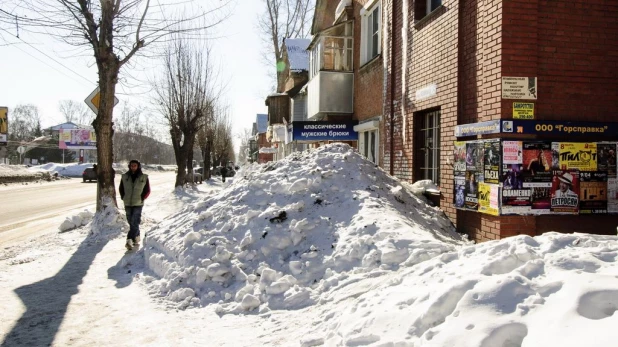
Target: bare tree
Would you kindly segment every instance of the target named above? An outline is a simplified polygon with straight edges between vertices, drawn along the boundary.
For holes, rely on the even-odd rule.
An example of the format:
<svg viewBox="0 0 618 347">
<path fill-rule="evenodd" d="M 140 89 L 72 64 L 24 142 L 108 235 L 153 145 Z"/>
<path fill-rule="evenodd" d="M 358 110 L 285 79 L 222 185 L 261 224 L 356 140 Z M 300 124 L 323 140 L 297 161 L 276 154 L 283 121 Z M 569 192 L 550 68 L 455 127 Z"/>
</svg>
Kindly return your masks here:
<svg viewBox="0 0 618 347">
<path fill-rule="evenodd" d="M 214 138 L 215 134 L 214 130 L 215 106 L 213 102 L 205 108 L 205 117 L 202 118 L 202 125 L 197 135 L 197 143 L 203 156 L 204 175 L 204 179 L 209 180 L 211 176 L 212 159 L 211 154 L 214 142 Z"/>
<path fill-rule="evenodd" d="M 282 92 L 284 89 L 285 77 L 283 73 L 285 69 L 283 58 L 283 44 L 285 38 L 304 38 L 310 33 L 310 23 L 314 5 L 314 0 L 262 0 L 266 6 L 265 13 L 258 20 L 258 24 L 266 49 L 264 56 L 268 66 L 272 66 L 273 58 L 276 65 L 276 79 L 277 83 L 276 92 Z"/>
<path fill-rule="evenodd" d="M 248 160 L 249 146 L 249 142 L 251 137 L 252 131 L 250 128 L 245 128 L 236 135 L 240 142 L 239 150 L 237 158 L 239 164 L 245 164 Z"/>
<path fill-rule="evenodd" d="M 61 114 L 63 115 L 66 122 L 71 122 L 75 123 L 79 125 L 90 125 L 94 119 L 94 116 L 91 111 L 87 108 L 85 104 L 81 102 L 77 102 L 73 100 L 63 100 L 59 102 L 58 108 Z"/>
<path fill-rule="evenodd" d="M 93 1 L 89 0 L 3 0 L 3 8 L 0 12 L 0 28 L 17 32 L 39 33 L 52 35 L 72 45 L 89 47 L 97 65 L 100 96 L 97 116 L 93 123 L 97 139 L 98 170 L 97 211 L 101 211 L 107 206 L 116 206 L 116 196 L 112 166 L 113 156 L 113 110 L 117 84 L 119 80 L 120 70 L 136 53 L 152 43 L 163 41 L 171 35 L 180 33 L 197 38 L 208 28 L 216 23 L 205 22 L 228 2 L 220 1 L 208 10 L 204 10 L 204 2 L 188 0 L 180 2 L 172 0 L 157 0 L 156 5 L 149 0 L 134 0 L 130 1 L 112 0 Z M 168 19 L 169 14 L 174 13 L 173 6 L 196 5 L 189 11 L 185 9 L 189 16 L 179 19 Z"/>
<path fill-rule="evenodd" d="M 17 105 L 12 111 L 11 119 L 8 123 L 9 136 L 9 140 L 20 141 L 29 141 L 41 135 L 41 117 L 37 106 L 30 104 L 25 105 Z"/>
<path fill-rule="evenodd" d="M 223 108 L 215 114 L 214 127 L 213 145 L 211 149 L 211 156 L 215 165 L 225 166 L 230 161 L 234 162 L 234 155 L 232 133 L 232 124 L 229 112 L 229 108 Z"/>
<path fill-rule="evenodd" d="M 165 65 L 164 69 L 165 74 L 159 82 L 155 82 L 155 90 L 158 96 L 161 112 L 168 123 L 178 169 L 175 186 L 183 186 L 187 181 L 192 182 L 193 166 L 193 150 L 198 132 L 204 124 L 203 119 L 207 117 L 215 99 L 214 92 L 215 74 L 210 65 L 210 50 L 206 47 L 199 47 L 194 43 L 179 38 L 171 42 L 164 57 Z M 188 172 L 189 178 L 185 177 Z"/>
</svg>

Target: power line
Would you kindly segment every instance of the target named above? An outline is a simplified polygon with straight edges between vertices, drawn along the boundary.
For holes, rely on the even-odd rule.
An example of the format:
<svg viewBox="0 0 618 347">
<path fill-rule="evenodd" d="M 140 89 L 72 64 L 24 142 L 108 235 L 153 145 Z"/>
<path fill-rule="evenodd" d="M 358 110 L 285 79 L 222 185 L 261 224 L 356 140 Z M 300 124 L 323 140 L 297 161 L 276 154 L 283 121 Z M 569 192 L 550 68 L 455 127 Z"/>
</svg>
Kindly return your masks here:
<svg viewBox="0 0 618 347">
<path fill-rule="evenodd" d="M 5 29 L 1 28 L 0 29 L 10 35 L 15 37 L 24 43 L 37 51 L 52 60 L 66 69 L 90 83 L 96 86 L 96 83 L 94 83 L 89 79 L 81 75 L 75 71 L 58 61 L 44 52 L 40 50 L 31 44 L 25 41 L 19 37 L 15 36 Z M 60 73 L 72 79 L 72 77 L 59 70 L 55 67 L 42 60 L 26 51 L 22 49 L 17 45 L 15 45 L 16 48 L 30 56 L 35 59 L 41 62 Z"/>
</svg>

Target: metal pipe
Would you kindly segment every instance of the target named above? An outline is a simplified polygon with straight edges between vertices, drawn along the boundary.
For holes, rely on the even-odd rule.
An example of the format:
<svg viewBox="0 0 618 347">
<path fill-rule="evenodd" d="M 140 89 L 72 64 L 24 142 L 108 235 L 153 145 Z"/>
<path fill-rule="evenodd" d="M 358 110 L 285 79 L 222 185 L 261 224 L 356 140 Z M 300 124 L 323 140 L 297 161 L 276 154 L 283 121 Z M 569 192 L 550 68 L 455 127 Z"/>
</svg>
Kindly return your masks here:
<svg viewBox="0 0 618 347">
<path fill-rule="evenodd" d="M 395 50 L 396 16 L 397 18 L 395 9 L 397 0 L 392 0 L 392 10 L 391 33 L 391 41 L 390 54 L 391 62 L 390 89 L 390 157 L 390 175 L 393 176 L 394 174 L 394 104 L 395 82 L 395 61 L 394 52 Z"/>
</svg>

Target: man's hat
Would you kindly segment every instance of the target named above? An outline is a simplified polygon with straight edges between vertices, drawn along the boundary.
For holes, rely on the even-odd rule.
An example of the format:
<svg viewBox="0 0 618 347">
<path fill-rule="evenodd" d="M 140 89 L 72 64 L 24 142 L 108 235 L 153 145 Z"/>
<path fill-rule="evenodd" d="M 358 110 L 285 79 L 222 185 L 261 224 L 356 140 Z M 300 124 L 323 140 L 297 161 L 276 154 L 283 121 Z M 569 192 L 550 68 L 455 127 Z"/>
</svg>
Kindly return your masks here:
<svg viewBox="0 0 618 347">
<path fill-rule="evenodd" d="M 558 179 L 562 182 L 567 184 L 572 185 L 573 177 L 570 173 L 566 172 L 563 175 L 558 177 Z"/>
</svg>

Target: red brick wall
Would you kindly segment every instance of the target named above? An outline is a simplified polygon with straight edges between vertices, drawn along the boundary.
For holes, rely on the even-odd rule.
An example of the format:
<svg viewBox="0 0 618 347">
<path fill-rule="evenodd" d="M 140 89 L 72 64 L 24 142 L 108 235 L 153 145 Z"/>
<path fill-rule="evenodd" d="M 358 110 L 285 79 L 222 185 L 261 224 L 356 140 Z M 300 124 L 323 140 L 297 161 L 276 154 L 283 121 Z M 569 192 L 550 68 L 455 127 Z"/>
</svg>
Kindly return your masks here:
<svg viewBox="0 0 618 347">
<path fill-rule="evenodd" d="M 564 232 L 577 232 L 598 234 L 607 235 L 616 235 L 618 226 L 618 218 L 614 215 L 603 215 L 571 216 L 567 215 L 559 216 L 548 216 L 550 215 L 537 217 L 536 227 L 536 234 L 540 234 L 551 231 Z"/>
<path fill-rule="evenodd" d="M 471 0 L 467 1 L 445 0 L 443 13 L 414 26 L 414 0 L 409 0 L 408 46 L 403 59 L 401 29 L 403 18 L 401 11 L 404 0 L 384 0 L 384 25 L 390 25 L 393 4 L 396 8 L 397 20 L 394 61 L 395 65 L 394 120 L 394 174 L 403 179 L 415 182 L 414 169 L 413 113 L 437 107 L 441 108 L 441 206 L 461 231 L 469 233 L 472 239 L 480 241 L 522 234 L 534 235 L 549 231 L 578 231 L 610 234 L 616 232 L 615 216 L 490 216 L 474 212 L 456 211 L 452 206 L 452 168 L 446 160 L 452 160 L 453 125 L 512 117 L 512 100 L 501 100 L 501 80 L 503 76 L 538 77 L 538 98 L 535 109 L 535 118 L 587 121 L 614 121 L 618 100 L 618 5 L 601 0 Z M 390 162 L 390 88 L 391 58 L 385 52 L 386 79 L 385 84 L 383 143 L 384 153 L 383 167 L 388 171 Z M 438 84 L 437 96 L 416 102 L 415 91 L 432 83 Z M 391 30 L 388 26 L 383 51 L 390 50 Z M 402 65 L 406 73 L 405 83 L 401 83 Z M 594 218 L 594 223 L 581 222 Z M 406 91 L 402 98 L 402 85 Z M 405 136 L 403 123 L 406 118 Z"/>
<path fill-rule="evenodd" d="M 384 75 L 385 91 L 383 104 L 384 108 L 380 139 L 382 152 L 380 164 L 386 171 L 390 173 L 391 152 L 391 141 L 394 149 L 394 156 L 400 160 L 394 160 L 394 167 L 397 167 L 396 163 L 399 161 L 401 167 L 401 158 L 403 154 L 401 151 L 402 136 L 401 138 L 401 123 L 399 107 L 399 99 L 391 97 L 391 80 L 394 76 L 395 82 L 395 87 L 400 86 L 402 62 L 401 56 L 402 40 L 401 30 L 403 17 L 401 12 L 402 6 L 402 0 L 383 0 L 382 4 L 383 8 L 383 45 L 382 56 L 384 60 L 385 73 Z M 410 169 L 407 175 L 399 170 L 396 176 L 403 179 L 412 180 Z M 396 35 L 394 42 L 395 52 L 391 52 L 393 36 L 394 31 Z M 394 135 L 391 140 L 391 124 L 394 129 Z M 396 18 L 393 18 L 393 6 L 396 10 Z M 394 19 L 396 22 L 396 28 L 391 27 Z"/>
<path fill-rule="evenodd" d="M 361 121 L 377 116 L 382 115 L 383 85 L 383 62 L 381 54 L 368 63 L 361 66 L 361 57 L 360 53 L 361 45 L 361 27 L 362 19 L 360 15 L 361 10 L 368 0 L 355 0 L 353 3 L 355 21 L 354 26 L 354 119 Z"/>
<path fill-rule="evenodd" d="M 440 186 L 442 190 L 441 206 L 454 222 L 457 215 L 452 205 L 453 176 L 451 167 L 452 157 L 453 128 L 457 123 L 458 46 L 458 30 L 459 2 L 454 0 L 444 0 L 442 9 L 415 25 L 414 0 L 406 0 L 408 13 L 407 24 L 407 45 L 403 45 L 401 27 L 404 23 L 403 6 L 405 0 L 395 0 L 397 26 L 394 59 L 396 65 L 394 97 L 395 101 L 394 136 L 394 174 L 398 177 L 412 182 L 422 178 L 415 176 L 414 167 L 420 165 L 414 162 L 415 157 L 414 153 L 419 150 L 414 146 L 414 113 L 440 107 L 441 134 L 440 132 L 441 149 L 440 168 L 441 173 Z M 385 110 L 384 167 L 388 172 L 390 161 L 390 141 L 388 134 L 390 123 L 390 59 L 387 59 L 387 72 Z M 421 100 L 415 100 L 416 91 L 432 84 L 437 84 L 437 95 Z M 385 16 L 392 16 L 392 1 L 385 1 Z M 402 71 L 406 72 L 402 79 Z M 390 46 L 390 33 L 388 42 Z"/>
<path fill-rule="evenodd" d="M 266 137 L 266 133 L 260 133 L 258 137 L 257 143 L 258 147 L 258 149 L 264 147 L 271 147 L 271 143 L 267 141 Z M 269 153 L 258 153 L 258 163 L 262 163 L 269 162 L 273 160 L 273 154 Z"/>
<path fill-rule="evenodd" d="M 505 76 L 538 76 L 538 98 L 535 108 L 537 119 L 603 121 L 615 121 L 615 111 L 618 106 L 618 70 L 614 67 L 618 66 L 618 4 L 600 0 L 560 0 L 552 1 L 530 0 L 504 1 L 504 14 L 503 29 L 504 33 L 503 72 Z M 503 101 L 503 115 L 510 118 L 512 114 L 512 100 Z"/>
<path fill-rule="evenodd" d="M 618 105 L 618 3 L 601 0 L 556 0 L 552 1 L 539 1 L 538 54 L 539 99 L 537 106 L 540 119 L 560 119 L 598 121 L 617 121 L 615 116 Z"/>
</svg>

